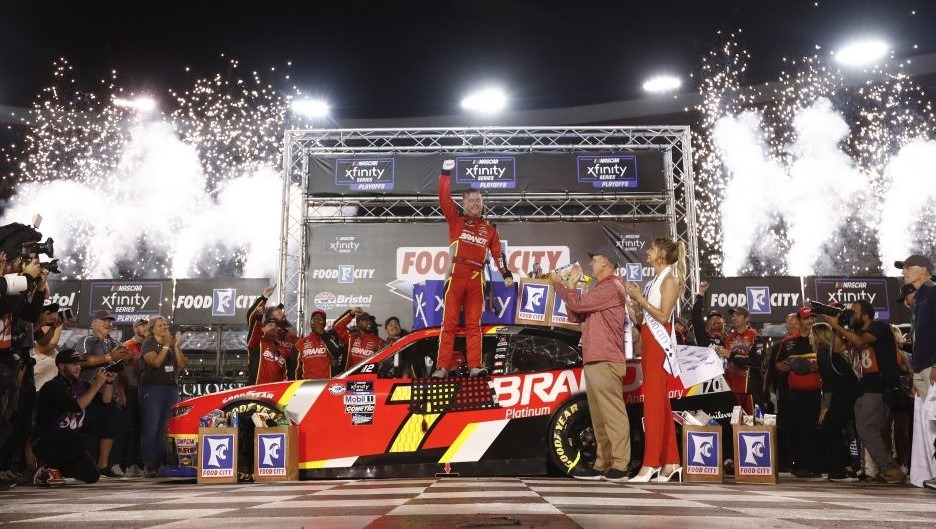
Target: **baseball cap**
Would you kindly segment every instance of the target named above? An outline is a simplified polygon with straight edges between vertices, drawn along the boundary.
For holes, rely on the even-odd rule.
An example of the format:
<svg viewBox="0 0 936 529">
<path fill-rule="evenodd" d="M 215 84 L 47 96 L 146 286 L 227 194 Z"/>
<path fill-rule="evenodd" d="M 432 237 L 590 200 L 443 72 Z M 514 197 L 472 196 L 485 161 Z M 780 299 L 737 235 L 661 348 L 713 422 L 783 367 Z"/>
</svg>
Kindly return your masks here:
<svg viewBox="0 0 936 529">
<path fill-rule="evenodd" d="M 913 284 L 907 283 L 902 286 L 899 292 L 899 294 L 896 300 L 899 303 L 903 303 L 904 299 L 910 294 L 916 292 L 916 288 Z"/>
<path fill-rule="evenodd" d="M 73 349 L 64 349 L 58 352 L 55 358 L 56 365 L 62 364 L 79 363 L 81 360 L 81 356 L 78 352 Z"/>
<path fill-rule="evenodd" d="M 356 321 L 359 322 L 367 320 L 369 320 L 373 322 L 375 326 L 381 326 L 376 322 L 376 318 L 372 315 L 368 313 L 365 312 L 356 316 Z"/>
<path fill-rule="evenodd" d="M 908 266 L 920 266 L 932 272 L 933 270 L 933 264 L 931 260 L 925 256 L 914 254 L 901 261 L 895 261 L 894 264 L 896 268 L 901 269 Z"/>
<path fill-rule="evenodd" d="M 811 307 L 801 307 L 797 313 L 798 318 L 802 320 L 803 319 L 814 318 L 815 314 Z"/>
<path fill-rule="evenodd" d="M 312 312 L 310 316 L 310 322 L 312 318 L 313 318 L 317 315 L 321 316 L 323 319 L 327 320 L 327 316 L 325 311 L 320 309 L 317 309 Z"/>
<path fill-rule="evenodd" d="M 728 310 L 728 313 L 731 314 L 737 313 L 742 315 L 746 317 L 750 317 L 750 313 L 749 312 L 746 308 L 742 306 L 737 306 L 739 307 L 733 307 Z"/>
<path fill-rule="evenodd" d="M 723 318 L 723 317 L 722 313 L 718 310 L 710 310 L 707 314 L 706 319 L 710 318 L 715 316 Z"/>
<path fill-rule="evenodd" d="M 134 322 L 134 327 L 141 325 L 145 325 L 149 323 L 149 320 L 146 318 L 139 318 Z"/>
<path fill-rule="evenodd" d="M 615 268 L 619 268 L 619 259 L 618 254 L 615 249 L 610 246 L 606 245 L 599 249 L 592 251 L 588 252 L 589 258 L 593 258 L 596 255 L 600 255 L 606 258 Z"/>
<path fill-rule="evenodd" d="M 55 313 L 59 312 L 60 308 L 61 308 L 59 304 L 55 303 L 51 303 L 43 306 L 41 310 L 44 312 L 51 313 Z"/>
<path fill-rule="evenodd" d="M 686 318 L 682 317 L 676 317 L 675 319 L 676 323 L 678 323 L 684 326 L 685 327 L 689 327 L 689 322 Z"/>
<path fill-rule="evenodd" d="M 108 310 L 102 309 L 93 313 L 93 319 L 97 319 L 104 320 L 108 319 L 113 321 L 115 319 Z"/>
</svg>

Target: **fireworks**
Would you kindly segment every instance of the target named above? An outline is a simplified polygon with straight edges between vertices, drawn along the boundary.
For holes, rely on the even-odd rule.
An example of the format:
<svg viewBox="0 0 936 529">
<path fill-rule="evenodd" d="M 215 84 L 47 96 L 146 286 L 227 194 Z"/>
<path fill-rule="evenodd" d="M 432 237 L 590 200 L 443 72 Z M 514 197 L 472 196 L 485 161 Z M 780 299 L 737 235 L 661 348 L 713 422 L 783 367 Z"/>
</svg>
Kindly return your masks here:
<svg viewBox="0 0 936 529">
<path fill-rule="evenodd" d="M 819 274 L 863 275 L 896 272 L 891 263 L 913 252 L 932 253 L 936 245 L 929 223 L 920 223 L 919 218 L 932 218 L 933 197 L 931 160 L 936 153 L 936 145 L 927 137 L 936 120 L 926 95 L 902 72 L 904 64 L 887 64 L 866 73 L 867 81 L 852 85 L 819 55 L 788 63 L 775 84 L 743 89 L 743 75 L 750 58 L 738 43 L 739 34 L 730 34 L 723 47 L 708 54 L 703 63 L 703 125 L 694 138 L 700 181 L 700 217 L 703 252 L 708 266 L 726 275 Z"/>
<path fill-rule="evenodd" d="M 54 83 L 40 94 L 29 115 L 29 131 L 22 153 L 7 149 L 5 155 L 18 163 L 16 195 L 2 222 L 25 221 L 38 211 L 44 218 L 41 232 L 55 237 L 64 277 L 188 277 L 275 276 L 279 244 L 281 181 L 278 175 L 288 104 L 298 91 L 285 96 L 255 71 L 243 77 L 236 60 L 229 61 L 226 74 L 196 80 L 190 90 L 172 92 L 160 104 L 173 104 L 174 108 L 145 114 L 124 103 L 138 95 L 124 92 L 115 73 L 92 89 L 80 87 L 71 64 L 62 58 L 54 67 Z"/>
</svg>

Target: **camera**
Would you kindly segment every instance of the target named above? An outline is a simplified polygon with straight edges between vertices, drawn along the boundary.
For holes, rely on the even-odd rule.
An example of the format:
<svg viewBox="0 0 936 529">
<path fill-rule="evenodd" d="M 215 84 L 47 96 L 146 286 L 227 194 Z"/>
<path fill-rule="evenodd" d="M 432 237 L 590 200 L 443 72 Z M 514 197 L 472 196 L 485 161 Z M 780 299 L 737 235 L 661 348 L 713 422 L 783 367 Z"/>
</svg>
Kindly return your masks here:
<svg viewBox="0 0 936 529">
<path fill-rule="evenodd" d="M 71 308 L 66 308 L 60 310 L 57 314 L 62 321 L 72 321 L 74 318 L 73 313 Z"/>
<path fill-rule="evenodd" d="M 814 313 L 835 317 L 839 325 L 846 328 L 851 327 L 852 320 L 856 313 L 850 309 L 845 309 L 825 304 L 815 301 L 809 301 L 811 308 Z"/>
<path fill-rule="evenodd" d="M 54 259 L 48 262 L 40 262 L 40 268 L 46 270 L 50 273 L 57 274 L 61 273 L 60 268 L 59 270 L 58 265 L 59 259 Z"/>
<path fill-rule="evenodd" d="M 22 245 L 21 250 L 21 254 L 24 259 L 28 258 L 32 254 L 43 254 L 51 258 L 54 252 L 53 245 L 54 242 L 52 238 L 48 238 L 43 242 L 27 242 Z M 58 263 L 57 260 L 52 262 Z"/>
</svg>

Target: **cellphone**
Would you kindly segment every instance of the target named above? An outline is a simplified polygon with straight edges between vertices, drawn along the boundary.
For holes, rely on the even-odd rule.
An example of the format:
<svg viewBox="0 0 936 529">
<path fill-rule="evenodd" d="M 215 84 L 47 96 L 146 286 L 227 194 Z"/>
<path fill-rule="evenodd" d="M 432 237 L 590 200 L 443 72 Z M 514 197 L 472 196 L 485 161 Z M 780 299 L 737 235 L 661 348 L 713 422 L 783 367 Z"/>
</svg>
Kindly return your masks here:
<svg viewBox="0 0 936 529">
<path fill-rule="evenodd" d="M 105 368 L 106 372 L 116 373 L 123 369 L 123 360 L 119 360 L 108 364 Z"/>
</svg>

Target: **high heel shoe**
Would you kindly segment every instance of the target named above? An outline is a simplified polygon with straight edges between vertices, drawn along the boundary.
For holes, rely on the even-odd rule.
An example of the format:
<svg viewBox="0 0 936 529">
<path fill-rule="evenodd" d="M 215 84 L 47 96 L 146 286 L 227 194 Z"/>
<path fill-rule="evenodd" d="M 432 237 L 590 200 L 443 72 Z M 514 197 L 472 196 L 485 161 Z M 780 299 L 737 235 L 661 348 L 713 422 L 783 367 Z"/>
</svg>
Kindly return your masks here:
<svg viewBox="0 0 936 529">
<path fill-rule="evenodd" d="M 674 476 L 677 482 L 682 482 L 682 475 L 683 467 L 679 466 L 675 466 L 669 475 L 665 476 L 660 472 L 657 477 L 657 482 L 668 482 L 673 481 Z"/>
<path fill-rule="evenodd" d="M 661 469 L 661 467 L 642 467 L 639 473 L 635 476 L 629 479 L 628 483 L 647 483 L 651 481 L 656 477 L 658 477 Z M 646 470 L 646 473 L 643 472 Z"/>
</svg>

